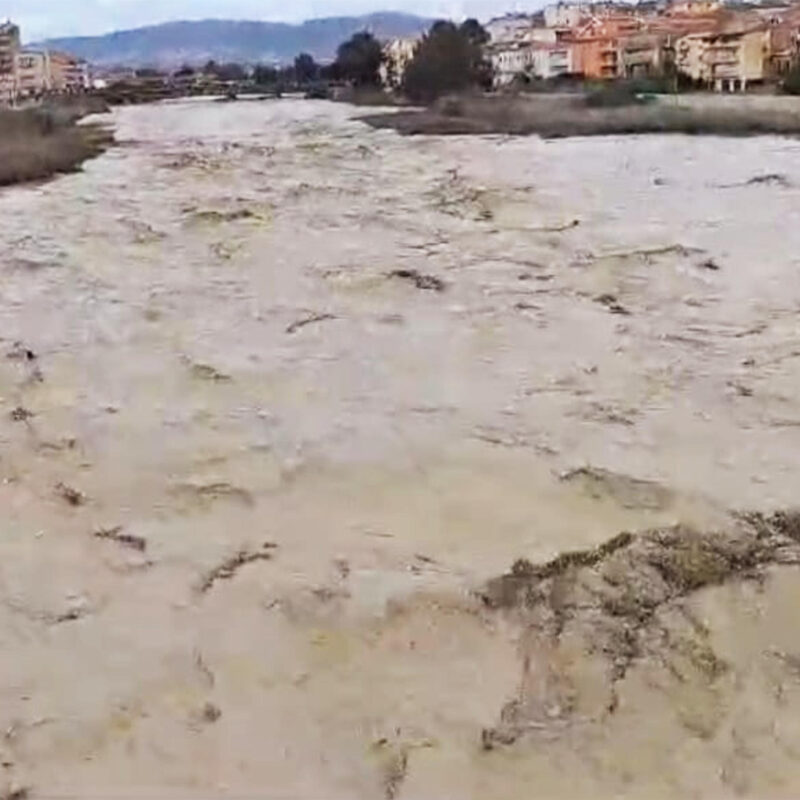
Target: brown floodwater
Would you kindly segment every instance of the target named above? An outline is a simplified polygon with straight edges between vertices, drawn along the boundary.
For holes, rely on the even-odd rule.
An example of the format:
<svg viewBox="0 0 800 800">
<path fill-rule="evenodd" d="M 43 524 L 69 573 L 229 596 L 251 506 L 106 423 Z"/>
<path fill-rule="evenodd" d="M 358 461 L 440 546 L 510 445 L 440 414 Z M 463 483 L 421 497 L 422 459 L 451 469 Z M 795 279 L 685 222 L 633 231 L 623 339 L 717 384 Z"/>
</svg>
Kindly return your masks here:
<svg viewBox="0 0 800 800">
<path fill-rule="evenodd" d="M 367 128 L 349 106 L 303 100 L 225 103 L 202 100 L 115 110 L 118 146 L 72 177 L 0 192 L 0 733 L 0 779 L 39 796 L 112 797 L 440 798 L 797 796 L 800 693 L 796 623 L 800 583 L 791 567 L 691 595 L 684 606 L 726 669 L 688 676 L 667 658 L 647 657 L 627 673 L 613 714 L 575 718 L 505 747 L 482 750 L 481 731 L 495 723 L 520 682 L 520 626 L 482 606 L 474 591 L 521 556 L 535 562 L 604 542 L 616 533 L 681 522 L 704 529 L 727 524 L 729 510 L 771 510 L 796 504 L 800 423 L 800 141 L 776 138 L 615 137 L 547 142 L 534 138 L 407 138 Z"/>
</svg>

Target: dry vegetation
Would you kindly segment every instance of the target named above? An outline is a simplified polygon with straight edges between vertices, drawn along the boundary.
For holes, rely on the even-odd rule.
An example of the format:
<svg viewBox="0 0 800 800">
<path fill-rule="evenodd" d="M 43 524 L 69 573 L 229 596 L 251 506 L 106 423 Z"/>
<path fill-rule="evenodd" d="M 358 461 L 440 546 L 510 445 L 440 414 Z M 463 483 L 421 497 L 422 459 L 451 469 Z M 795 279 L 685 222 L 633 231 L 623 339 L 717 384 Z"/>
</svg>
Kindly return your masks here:
<svg viewBox="0 0 800 800">
<path fill-rule="evenodd" d="M 472 97 L 443 99 L 427 109 L 368 115 L 362 120 L 377 128 L 392 128 L 405 135 L 432 134 L 436 135 L 491 134 L 522 135 L 537 134 L 545 138 L 622 134 L 673 133 L 700 135 L 743 136 L 761 134 L 795 135 L 800 133 L 800 106 L 734 105 L 717 104 L 711 97 L 707 104 L 688 104 L 679 99 L 667 98 L 653 102 L 591 107 L 584 96 L 536 95 L 513 97 Z"/>
<path fill-rule="evenodd" d="M 85 161 L 102 153 L 113 140 L 112 134 L 100 124 L 77 124 L 82 117 L 88 114 L 104 111 L 106 107 L 83 101 L 18 110 L 0 110 L 0 186 L 43 179 L 59 174 L 77 171 Z"/>
<path fill-rule="evenodd" d="M 374 107 L 388 107 L 393 106 L 406 107 L 411 104 L 400 94 L 390 92 L 374 87 L 359 87 L 337 86 L 328 90 L 326 99 L 331 99 L 337 102 L 341 102 L 359 106 Z"/>
<path fill-rule="evenodd" d="M 800 515 L 796 512 L 782 512 L 769 516 L 756 513 L 737 515 L 731 529 L 706 534 L 684 526 L 652 530 L 638 535 L 623 533 L 592 550 L 568 552 L 545 564 L 534 564 L 521 558 L 508 573 L 487 583 L 480 597 L 490 609 L 511 611 L 522 624 L 533 648 L 524 661 L 520 692 L 503 708 L 498 726 L 482 731 L 484 749 L 513 744 L 524 735 L 556 727 L 575 714 L 575 698 L 567 660 L 561 657 L 531 666 L 536 656 L 580 645 L 585 663 L 592 660 L 599 668 L 599 699 L 606 719 L 618 710 L 617 687 L 631 667 L 649 658 L 656 663 L 668 663 L 677 649 L 690 663 L 693 672 L 709 687 L 730 667 L 714 649 L 709 633 L 700 619 L 682 627 L 669 620 L 669 610 L 682 609 L 686 621 L 686 598 L 704 589 L 734 582 L 763 582 L 768 571 L 779 565 L 796 565 L 800 556 Z M 710 736 L 708 729 L 697 734 Z"/>
</svg>

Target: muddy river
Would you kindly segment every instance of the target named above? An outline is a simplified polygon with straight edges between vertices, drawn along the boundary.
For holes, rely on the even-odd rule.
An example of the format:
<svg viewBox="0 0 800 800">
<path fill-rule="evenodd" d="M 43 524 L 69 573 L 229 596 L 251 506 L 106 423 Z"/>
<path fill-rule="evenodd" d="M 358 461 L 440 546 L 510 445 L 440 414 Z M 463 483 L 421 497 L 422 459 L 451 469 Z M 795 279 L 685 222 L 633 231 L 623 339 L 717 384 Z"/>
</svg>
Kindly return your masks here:
<svg viewBox="0 0 800 800">
<path fill-rule="evenodd" d="M 800 443 L 800 142 L 776 138 L 736 139 L 657 137 L 553 141 L 496 137 L 408 139 L 367 129 L 345 105 L 288 100 L 277 102 L 184 102 L 114 111 L 119 145 L 72 177 L 0 193 L 0 789 L 33 797 L 272 798 L 788 797 L 800 794 L 800 646 L 796 637 L 800 582 L 788 551 L 757 575 L 685 583 L 615 674 L 612 698 L 598 653 L 582 634 L 544 643 L 521 617 L 489 606 L 480 589 L 522 557 L 537 565 L 567 551 L 597 547 L 618 533 L 681 524 L 705 531 L 730 527 L 732 511 L 773 511 L 796 503 Z M 532 696 L 542 703 L 512 737 L 497 732 Z M 570 592 L 554 586 L 549 605 L 579 614 Z"/>
</svg>

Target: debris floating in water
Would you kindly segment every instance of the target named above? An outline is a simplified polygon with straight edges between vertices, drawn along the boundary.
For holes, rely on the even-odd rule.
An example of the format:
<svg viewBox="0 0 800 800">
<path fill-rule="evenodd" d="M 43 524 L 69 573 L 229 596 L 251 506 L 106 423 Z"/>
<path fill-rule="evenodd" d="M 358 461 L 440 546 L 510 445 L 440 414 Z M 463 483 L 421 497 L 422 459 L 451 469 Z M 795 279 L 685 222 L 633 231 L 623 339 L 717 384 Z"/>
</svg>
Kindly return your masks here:
<svg viewBox="0 0 800 800">
<path fill-rule="evenodd" d="M 410 269 L 399 269 L 391 272 L 390 277 L 406 280 L 412 282 L 418 289 L 439 292 L 443 292 L 446 287 L 445 283 L 439 277 L 421 273 L 416 270 Z"/>
</svg>

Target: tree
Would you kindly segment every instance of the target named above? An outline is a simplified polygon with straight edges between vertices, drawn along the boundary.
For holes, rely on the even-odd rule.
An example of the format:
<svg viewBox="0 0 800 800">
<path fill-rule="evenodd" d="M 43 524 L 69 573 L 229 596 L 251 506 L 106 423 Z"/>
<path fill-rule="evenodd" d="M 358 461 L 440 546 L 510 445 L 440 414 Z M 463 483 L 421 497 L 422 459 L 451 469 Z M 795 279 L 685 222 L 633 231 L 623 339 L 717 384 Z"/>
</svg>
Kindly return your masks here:
<svg viewBox="0 0 800 800">
<path fill-rule="evenodd" d="M 220 81 L 227 82 L 237 82 L 244 81 L 247 77 L 247 70 L 241 64 L 235 63 L 226 63 L 217 66 L 216 76 Z"/>
<path fill-rule="evenodd" d="M 175 77 L 183 78 L 195 76 L 195 69 L 191 65 L 185 64 L 174 73 Z"/>
<path fill-rule="evenodd" d="M 472 42 L 478 46 L 482 47 L 489 43 L 491 37 L 489 34 L 477 20 L 473 18 L 468 18 L 461 26 L 461 32 Z"/>
<path fill-rule="evenodd" d="M 204 74 L 215 77 L 217 80 L 225 82 L 240 82 L 246 80 L 248 75 L 245 67 L 240 64 L 233 62 L 220 64 L 213 60 L 209 60 L 203 69 Z"/>
<path fill-rule="evenodd" d="M 785 94 L 796 95 L 800 95 L 800 64 L 795 64 L 786 73 L 782 82 L 782 90 Z"/>
<path fill-rule="evenodd" d="M 420 44 L 404 75 L 403 90 L 413 100 L 429 102 L 444 94 L 464 91 L 471 88 L 491 89 L 492 79 L 492 69 L 483 52 L 483 47 L 489 36 L 476 20 L 468 20 L 460 26 L 448 21 L 442 21 L 435 23 Z"/>
<path fill-rule="evenodd" d="M 338 48 L 336 63 L 337 74 L 344 80 L 348 81 L 356 86 L 376 86 L 380 84 L 380 69 L 383 59 L 382 47 L 371 33 L 365 31 L 356 34 Z"/>
<path fill-rule="evenodd" d="M 261 86 L 272 86 L 279 82 L 279 72 L 275 67 L 267 65 L 257 65 L 253 71 L 253 79 L 255 84 Z"/>
<path fill-rule="evenodd" d="M 317 80 L 319 76 L 320 69 L 312 56 L 307 53 L 301 53 L 296 58 L 294 62 L 294 69 L 296 80 L 299 84 L 307 84 Z"/>
<path fill-rule="evenodd" d="M 320 78 L 325 81 L 332 82 L 340 81 L 342 77 L 340 73 L 338 63 L 335 61 L 320 67 Z"/>
</svg>

